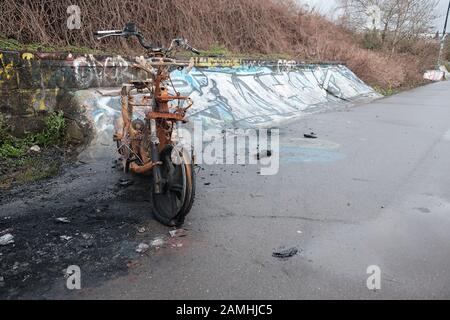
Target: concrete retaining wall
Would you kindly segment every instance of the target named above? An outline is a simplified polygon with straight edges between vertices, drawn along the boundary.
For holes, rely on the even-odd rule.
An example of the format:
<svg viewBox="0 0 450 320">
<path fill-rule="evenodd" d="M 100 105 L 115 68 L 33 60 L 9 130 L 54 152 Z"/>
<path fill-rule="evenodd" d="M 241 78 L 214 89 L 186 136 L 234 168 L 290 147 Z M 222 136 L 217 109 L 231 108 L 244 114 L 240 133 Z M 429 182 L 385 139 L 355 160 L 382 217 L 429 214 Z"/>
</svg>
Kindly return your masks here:
<svg viewBox="0 0 450 320">
<path fill-rule="evenodd" d="M 184 95 L 190 95 L 195 103 L 189 114 L 192 120 L 201 120 L 208 127 L 265 127 L 308 113 L 333 108 L 337 105 L 360 99 L 372 99 L 380 97 L 373 89 L 366 85 L 344 65 L 334 64 L 304 64 L 293 61 L 264 61 L 239 59 L 197 58 L 194 69 L 189 73 L 182 71 L 172 71 L 172 78 L 176 89 Z M 56 108 L 64 110 L 69 119 L 73 119 L 75 123 L 71 125 L 71 130 L 76 134 L 84 131 L 83 126 L 91 124 L 98 135 L 111 136 L 113 119 L 120 115 L 120 97 L 103 95 L 101 91 L 91 88 L 119 87 L 125 82 L 134 79 L 144 78 L 145 74 L 132 67 L 132 58 L 117 56 L 113 57 L 88 55 L 74 56 L 70 54 L 35 54 L 23 52 L 0 52 L 0 83 L 1 95 L 0 110 L 10 121 L 16 134 L 20 134 L 40 127 L 41 115 Z"/>
</svg>

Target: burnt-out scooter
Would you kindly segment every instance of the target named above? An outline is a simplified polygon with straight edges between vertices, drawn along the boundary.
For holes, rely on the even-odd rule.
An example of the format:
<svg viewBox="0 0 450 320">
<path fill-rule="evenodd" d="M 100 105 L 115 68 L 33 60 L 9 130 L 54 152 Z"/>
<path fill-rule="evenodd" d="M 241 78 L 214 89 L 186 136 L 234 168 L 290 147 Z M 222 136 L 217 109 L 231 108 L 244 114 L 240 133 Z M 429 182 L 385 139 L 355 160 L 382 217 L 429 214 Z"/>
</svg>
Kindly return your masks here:
<svg viewBox="0 0 450 320">
<path fill-rule="evenodd" d="M 138 58 L 135 67 L 145 71 L 150 77 L 144 80 L 135 80 L 123 85 L 121 92 L 121 117 L 116 124 L 116 131 L 113 138 L 116 142 L 125 172 L 133 172 L 139 174 L 151 174 L 153 178 L 152 194 L 155 218 L 165 225 L 179 227 L 183 225 L 186 216 L 190 211 L 193 205 L 195 194 L 195 175 L 192 152 L 187 152 L 177 143 L 182 137 L 182 127 L 186 122 L 186 112 L 193 105 L 193 101 L 188 97 L 180 95 L 174 88 L 170 75 L 171 70 L 193 67 L 187 62 L 179 61 L 170 57 L 173 49 L 177 47 L 199 54 L 197 50 L 190 46 L 184 38 L 173 39 L 169 48 L 155 47 L 148 43 L 137 29 L 134 23 L 128 23 L 123 30 L 98 31 L 94 34 L 100 39 L 111 37 L 136 37 L 143 48 L 147 50 L 147 58 Z"/>
</svg>

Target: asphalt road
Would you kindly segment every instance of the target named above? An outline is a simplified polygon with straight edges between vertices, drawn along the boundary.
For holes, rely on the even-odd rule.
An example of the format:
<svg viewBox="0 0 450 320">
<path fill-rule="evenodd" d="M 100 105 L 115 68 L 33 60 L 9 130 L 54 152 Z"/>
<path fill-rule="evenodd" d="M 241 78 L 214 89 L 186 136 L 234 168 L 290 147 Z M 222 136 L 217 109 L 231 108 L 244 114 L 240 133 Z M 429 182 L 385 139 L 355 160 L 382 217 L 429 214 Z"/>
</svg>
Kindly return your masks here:
<svg viewBox="0 0 450 320">
<path fill-rule="evenodd" d="M 114 261 L 121 272 L 110 272 L 88 267 L 92 260 L 77 261 L 76 253 L 65 263 L 81 264 L 83 289 L 75 292 L 66 290 L 64 277 L 58 273 L 47 275 L 47 285 L 36 282 L 31 291 L 25 287 L 14 297 L 88 299 L 367 299 L 424 299 L 450 298 L 450 82 L 442 82 L 419 88 L 368 104 L 355 106 L 344 110 L 311 115 L 288 125 L 281 130 L 281 161 L 279 174 L 272 176 L 260 176 L 256 166 L 248 165 L 205 166 L 198 174 L 197 199 L 186 224 L 187 237 L 168 240 L 168 228 L 161 226 L 150 217 L 151 205 L 145 195 L 146 180 L 137 179 L 134 185 L 124 189 L 112 187 L 122 175 L 101 161 L 84 163 L 66 173 L 55 182 L 49 182 L 29 192 L 26 199 L 14 196 L 1 204 L 1 216 L 40 216 L 53 214 L 63 207 L 66 215 L 77 214 L 69 210 L 82 199 L 81 212 L 105 203 L 105 223 L 91 227 L 90 232 L 114 229 L 116 225 L 108 224 L 111 219 L 124 223 L 127 233 L 110 232 L 111 242 L 101 244 L 106 260 L 123 253 L 124 260 Z M 376 264 L 381 270 L 381 289 L 374 291 L 366 288 L 367 268 Z M 161 235 L 168 242 L 160 248 L 151 248 L 146 254 L 139 256 L 134 253 L 135 244 L 147 242 Z M 280 260 L 271 256 L 279 246 L 296 247 L 302 251 L 290 259 Z M 304 139 L 303 134 L 313 131 L 319 136 L 316 140 Z M 140 227 L 145 227 L 145 232 L 135 231 Z M 119 266 L 126 261 L 128 267 Z M 41 209 L 32 211 L 39 204 Z"/>
</svg>

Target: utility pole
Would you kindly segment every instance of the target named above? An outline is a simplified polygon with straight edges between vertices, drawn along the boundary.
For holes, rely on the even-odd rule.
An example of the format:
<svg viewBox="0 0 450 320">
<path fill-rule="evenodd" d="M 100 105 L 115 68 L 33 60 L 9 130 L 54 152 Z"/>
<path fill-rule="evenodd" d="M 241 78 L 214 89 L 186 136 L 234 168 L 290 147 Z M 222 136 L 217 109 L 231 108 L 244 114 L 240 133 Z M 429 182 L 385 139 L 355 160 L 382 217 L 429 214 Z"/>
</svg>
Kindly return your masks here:
<svg viewBox="0 0 450 320">
<path fill-rule="evenodd" d="M 450 0 L 449 1 L 449 3 L 446 16 L 443 32 L 441 40 L 439 53 L 438 64 L 438 68 L 442 63 L 442 55 L 444 47 L 446 35 L 446 30 L 449 16 L 450 10 Z"/>
</svg>

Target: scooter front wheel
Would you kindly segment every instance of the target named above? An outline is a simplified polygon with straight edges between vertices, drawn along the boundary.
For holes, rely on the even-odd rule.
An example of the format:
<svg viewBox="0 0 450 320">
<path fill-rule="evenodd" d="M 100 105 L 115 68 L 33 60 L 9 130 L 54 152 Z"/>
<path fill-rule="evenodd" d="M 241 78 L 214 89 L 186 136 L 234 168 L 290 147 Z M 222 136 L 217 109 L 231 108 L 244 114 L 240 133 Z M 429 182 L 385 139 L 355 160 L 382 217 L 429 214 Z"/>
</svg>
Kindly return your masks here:
<svg viewBox="0 0 450 320">
<path fill-rule="evenodd" d="M 179 227 L 183 225 L 185 218 L 192 208 L 195 196 L 195 174 L 192 161 L 186 153 L 181 150 L 173 149 L 176 147 L 168 146 L 160 153 L 162 186 L 162 193 L 153 192 L 153 210 L 155 218 L 164 225 Z M 173 161 L 173 157 L 177 157 L 177 161 Z"/>
</svg>

